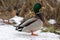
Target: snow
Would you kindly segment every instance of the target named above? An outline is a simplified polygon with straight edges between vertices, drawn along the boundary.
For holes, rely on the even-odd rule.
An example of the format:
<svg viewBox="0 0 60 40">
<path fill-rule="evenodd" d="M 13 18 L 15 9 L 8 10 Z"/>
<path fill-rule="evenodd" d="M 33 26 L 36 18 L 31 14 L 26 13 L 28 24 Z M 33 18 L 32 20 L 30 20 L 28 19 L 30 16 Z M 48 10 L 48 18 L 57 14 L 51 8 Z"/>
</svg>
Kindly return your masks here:
<svg viewBox="0 0 60 40">
<path fill-rule="evenodd" d="M 32 36 L 30 35 L 31 33 L 22 32 L 16 31 L 14 26 L 5 24 L 6 25 L 0 25 L 0 40 L 60 40 L 59 37 L 59 35 L 53 33 L 47 32 L 41 32 L 41 30 L 36 31 L 35 33 L 39 35 L 37 36 Z"/>
<path fill-rule="evenodd" d="M 3 19 L 0 19 L 0 24 L 4 23 L 3 22 Z"/>
<path fill-rule="evenodd" d="M 0 19 L 0 22 L 3 22 L 3 19 Z"/>
<path fill-rule="evenodd" d="M 57 23 L 56 22 L 54 19 L 50 19 L 48 22 L 48 23 L 53 24 Z"/>
<path fill-rule="evenodd" d="M 16 23 L 16 26 L 20 24 L 21 22 L 21 20 L 22 22 L 24 18 L 23 17 L 15 16 L 9 20 L 11 23 L 14 22 Z"/>
<path fill-rule="evenodd" d="M 36 31 L 35 33 L 39 35 L 37 36 L 32 36 L 31 33 L 21 32 L 20 32 L 16 30 L 15 31 L 15 27 L 11 25 L 5 24 L 0 22 L 0 40 L 60 40 L 60 35 L 54 33 L 46 32 L 41 32 L 41 30 Z M 16 23 L 20 23 L 23 19 L 24 18 L 18 19 L 21 18 L 16 16 L 13 18 L 11 19 L 14 19 Z M 19 22 L 19 20 L 20 20 L 20 21 Z M 3 25 L 2 26 L 2 24 L 3 24 Z"/>
</svg>

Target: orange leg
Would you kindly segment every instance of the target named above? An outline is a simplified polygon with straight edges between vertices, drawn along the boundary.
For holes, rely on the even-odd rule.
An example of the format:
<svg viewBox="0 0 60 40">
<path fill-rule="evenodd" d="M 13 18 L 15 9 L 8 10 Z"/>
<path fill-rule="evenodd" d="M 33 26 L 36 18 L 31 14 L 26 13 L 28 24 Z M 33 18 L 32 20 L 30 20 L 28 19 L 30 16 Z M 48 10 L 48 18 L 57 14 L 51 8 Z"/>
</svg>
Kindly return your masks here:
<svg viewBox="0 0 60 40">
<path fill-rule="evenodd" d="M 31 29 L 31 35 L 33 36 L 37 36 L 39 35 L 35 34 Z"/>
</svg>

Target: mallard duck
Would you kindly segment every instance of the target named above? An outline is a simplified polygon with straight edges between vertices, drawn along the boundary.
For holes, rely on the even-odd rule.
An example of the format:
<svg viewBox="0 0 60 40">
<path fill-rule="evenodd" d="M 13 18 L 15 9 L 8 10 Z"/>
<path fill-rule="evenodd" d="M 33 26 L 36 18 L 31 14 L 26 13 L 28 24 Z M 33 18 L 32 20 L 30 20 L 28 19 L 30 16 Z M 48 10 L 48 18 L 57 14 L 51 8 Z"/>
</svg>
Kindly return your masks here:
<svg viewBox="0 0 60 40">
<path fill-rule="evenodd" d="M 39 9 L 41 8 L 41 4 L 37 3 L 36 3 L 34 7 L 34 11 L 36 15 L 36 17 L 31 17 L 33 18 L 29 19 L 26 21 L 22 23 L 16 27 L 16 30 L 26 32 L 32 32 L 32 35 L 38 35 L 33 33 L 33 32 L 39 30 L 43 25 L 44 20 L 41 14 L 40 12 L 39 14 Z"/>
</svg>

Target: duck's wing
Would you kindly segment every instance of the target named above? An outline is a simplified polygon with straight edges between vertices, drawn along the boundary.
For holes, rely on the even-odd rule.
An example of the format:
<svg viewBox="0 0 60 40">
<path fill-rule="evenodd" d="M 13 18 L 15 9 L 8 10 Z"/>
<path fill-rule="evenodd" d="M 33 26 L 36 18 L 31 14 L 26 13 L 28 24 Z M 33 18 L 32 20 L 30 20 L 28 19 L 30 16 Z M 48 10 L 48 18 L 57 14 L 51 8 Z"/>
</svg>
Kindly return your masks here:
<svg viewBox="0 0 60 40">
<path fill-rule="evenodd" d="M 16 27 L 16 30 L 22 31 L 24 27 L 26 27 L 33 23 L 33 22 L 37 21 L 37 18 L 32 18 L 30 19 L 29 19 Z"/>
<path fill-rule="evenodd" d="M 43 25 L 43 23 L 39 18 L 38 20 L 26 27 L 24 27 L 22 31 L 25 32 L 31 32 L 31 30 L 34 31 L 40 30 Z"/>
<path fill-rule="evenodd" d="M 37 21 L 37 18 L 33 18 L 29 19 L 19 26 L 24 27 L 29 26 L 31 24 L 36 21 Z"/>
</svg>

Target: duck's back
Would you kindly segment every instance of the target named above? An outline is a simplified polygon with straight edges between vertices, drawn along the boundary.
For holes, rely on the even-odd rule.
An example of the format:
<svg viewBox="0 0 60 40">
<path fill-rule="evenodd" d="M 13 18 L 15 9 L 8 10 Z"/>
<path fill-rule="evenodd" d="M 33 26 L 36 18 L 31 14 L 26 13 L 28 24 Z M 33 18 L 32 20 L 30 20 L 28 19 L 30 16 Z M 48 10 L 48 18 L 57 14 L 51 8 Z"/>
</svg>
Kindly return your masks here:
<svg viewBox="0 0 60 40">
<path fill-rule="evenodd" d="M 43 26 L 43 22 L 39 19 L 38 20 L 28 26 L 22 29 L 24 30 L 21 31 L 26 32 L 31 32 L 31 29 L 33 31 L 37 31 L 38 30 Z"/>
</svg>

